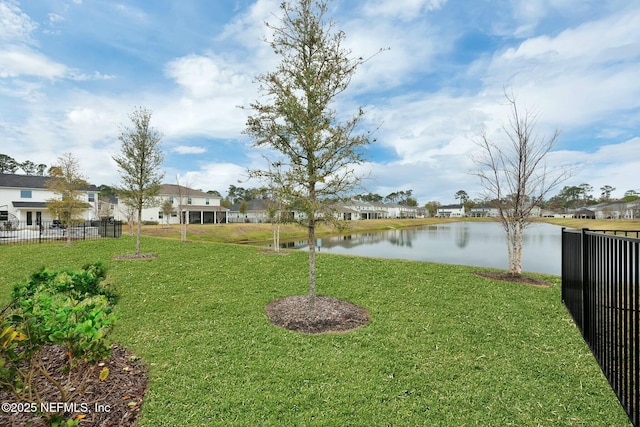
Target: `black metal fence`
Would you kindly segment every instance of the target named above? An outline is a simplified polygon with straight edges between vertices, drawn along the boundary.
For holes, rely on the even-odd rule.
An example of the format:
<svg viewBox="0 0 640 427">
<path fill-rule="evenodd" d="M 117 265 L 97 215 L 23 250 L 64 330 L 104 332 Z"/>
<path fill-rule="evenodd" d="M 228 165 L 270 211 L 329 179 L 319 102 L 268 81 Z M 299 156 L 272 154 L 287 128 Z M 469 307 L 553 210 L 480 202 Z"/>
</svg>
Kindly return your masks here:
<svg viewBox="0 0 640 427">
<path fill-rule="evenodd" d="M 589 347 L 634 426 L 639 426 L 640 394 L 640 242 L 636 231 L 627 232 L 625 236 L 616 235 L 606 230 L 570 230 L 562 228 L 562 300 L 576 323 Z M 636 237 L 626 237 L 635 233 Z"/>
<path fill-rule="evenodd" d="M 122 232 L 122 221 L 91 221 L 79 223 L 68 224 L 62 224 L 57 221 L 52 221 L 30 226 L 22 226 L 11 223 L 0 224 L 0 244 L 25 244 L 42 243 L 56 241 L 66 241 L 69 237 L 73 240 L 84 240 L 104 238 L 117 238 L 121 236 Z"/>
</svg>

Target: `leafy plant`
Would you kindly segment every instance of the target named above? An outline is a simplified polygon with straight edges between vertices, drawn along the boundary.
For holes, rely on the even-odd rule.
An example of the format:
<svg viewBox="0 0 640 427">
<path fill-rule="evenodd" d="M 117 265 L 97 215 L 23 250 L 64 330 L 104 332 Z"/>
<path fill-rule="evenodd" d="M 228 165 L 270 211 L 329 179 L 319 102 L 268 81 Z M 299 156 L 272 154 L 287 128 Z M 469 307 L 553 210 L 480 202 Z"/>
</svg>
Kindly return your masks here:
<svg viewBox="0 0 640 427">
<path fill-rule="evenodd" d="M 111 348 L 106 339 L 116 319 L 113 309 L 116 294 L 101 284 L 107 273 L 101 263 L 86 264 L 82 271 L 76 272 L 68 270 L 53 272 L 43 269 L 31 275 L 30 281 L 15 286 L 12 294 L 13 303 L 2 311 L 0 341 L 0 387 L 12 393 L 19 401 L 43 403 L 40 390 L 45 382 L 53 386 L 59 391 L 61 402 L 68 402 L 76 395 L 83 392 L 85 383 L 92 370 L 84 368 L 89 364 L 94 364 L 110 355 Z M 42 354 L 45 346 L 58 345 L 64 349 L 67 365 L 63 376 L 51 371 Z M 62 421 L 59 414 L 46 414 L 50 425 L 69 425 Z"/>
</svg>

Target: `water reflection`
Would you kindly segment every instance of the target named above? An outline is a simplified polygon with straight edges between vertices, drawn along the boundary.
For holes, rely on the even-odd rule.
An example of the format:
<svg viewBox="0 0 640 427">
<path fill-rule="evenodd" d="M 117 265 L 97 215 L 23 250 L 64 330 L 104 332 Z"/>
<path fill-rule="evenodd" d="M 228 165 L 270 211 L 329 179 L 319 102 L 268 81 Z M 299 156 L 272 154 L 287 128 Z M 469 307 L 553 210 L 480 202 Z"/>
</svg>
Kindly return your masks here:
<svg viewBox="0 0 640 427">
<path fill-rule="evenodd" d="M 317 240 L 318 251 L 331 253 L 449 263 L 507 269 L 507 254 L 506 241 L 503 229 L 497 223 L 485 223 L 461 222 L 383 231 L 356 233 L 348 235 L 326 237 Z M 561 228 L 550 224 L 534 224 L 525 231 L 523 250 L 523 270 L 560 275 Z M 285 248 L 307 249 L 306 239 L 281 244 Z"/>
</svg>

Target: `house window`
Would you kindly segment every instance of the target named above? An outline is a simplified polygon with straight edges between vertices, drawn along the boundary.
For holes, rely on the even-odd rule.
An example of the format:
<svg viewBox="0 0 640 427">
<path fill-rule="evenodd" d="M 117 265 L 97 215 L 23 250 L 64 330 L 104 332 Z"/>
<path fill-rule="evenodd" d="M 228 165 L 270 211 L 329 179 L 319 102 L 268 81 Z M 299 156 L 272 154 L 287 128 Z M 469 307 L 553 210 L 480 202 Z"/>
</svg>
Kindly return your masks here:
<svg viewBox="0 0 640 427">
<path fill-rule="evenodd" d="M 20 197 L 23 198 L 32 198 L 32 191 L 30 190 L 21 190 L 20 193 Z"/>
<path fill-rule="evenodd" d="M 95 193 L 88 193 L 88 201 L 91 202 L 95 202 Z"/>
<path fill-rule="evenodd" d="M 158 217 L 159 219 L 163 219 L 163 212 L 161 211 L 158 212 Z"/>
<path fill-rule="evenodd" d="M 8 221 L 8 211 L 0 211 L 0 221 Z"/>
<path fill-rule="evenodd" d="M 208 205 L 210 204 L 210 199 L 208 198 L 205 199 L 205 204 Z"/>
<path fill-rule="evenodd" d="M 172 204 L 174 201 L 174 197 L 173 196 L 169 196 L 169 200 Z"/>
<path fill-rule="evenodd" d="M 190 195 L 187 200 L 187 204 L 190 204 L 188 205 L 192 204 L 192 198 Z"/>
</svg>

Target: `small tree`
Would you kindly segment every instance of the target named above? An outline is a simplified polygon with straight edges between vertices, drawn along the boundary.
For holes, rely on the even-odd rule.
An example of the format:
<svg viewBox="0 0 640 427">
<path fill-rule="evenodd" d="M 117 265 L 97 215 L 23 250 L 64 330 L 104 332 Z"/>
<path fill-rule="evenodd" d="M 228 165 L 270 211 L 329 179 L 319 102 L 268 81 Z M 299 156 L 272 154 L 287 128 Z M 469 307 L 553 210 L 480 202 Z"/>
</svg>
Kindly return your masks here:
<svg viewBox="0 0 640 427">
<path fill-rule="evenodd" d="M 163 162 L 163 154 L 160 148 L 161 134 L 150 126 L 150 122 L 152 114 L 150 110 L 143 108 L 136 108 L 129 117 L 134 127 L 122 126 L 120 134 L 118 138 L 121 143 L 121 153 L 113 157 L 119 168 L 122 184 L 118 192 L 137 210 L 137 232 L 135 254 L 140 255 L 140 245 L 142 214 L 143 208 L 157 205 L 156 197 L 159 191 L 163 174 L 159 170 Z"/>
<path fill-rule="evenodd" d="M 191 185 L 193 185 L 189 182 L 186 183 L 186 186 L 181 186 L 179 177 L 176 176 L 177 201 L 181 233 L 181 242 L 187 242 L 187 228 L 190 221 L 189 215 L 189 211 L 188 207 L 191 202 L 191 192 L 192 194 Z"/>
<path fill-rule="evenodd" d="M 290 178 L 288 173 L 283 170 L 283 166 L 281 162 L 272 162 L 267 158 L 268 168 L 265 170 L 257 170 L 249 171 L 249 176 L 258 178 L 265 181 L 266 204 L 267 212 L 272 227 L 273 243 L 273 248 L 274 252 L 280 252 L 280 232 L 281 224 L 290 221 L 289 215 L 285 211 L 291 202 Z M 242 204 L 240 208 L 242 212 Z"/>
<path fill-rule="evenodd" d="M 171 215 L 173 214 L 174 210 L 173 203 L 171 200 L 167 199 L 161 204 L 160 209 L 165 219 L 167 226 L 169 226 L 170 222 Z"/>
<path fill-rule="evenodd" d="M 513 95 L 504 93 L 511 111 L 509 123 L 502 128 L 508 140 L 504 144 L 491 141 L 485 131 L 481 133 L 479 143 L 480 155 L 472 159 L 481 168 L 474 173 L 479 177 L 487 199 L 494 200 L 498 211 L 498 220 L 506 233 L 507 239 L 509 271 L 511 275 L 518 276 L 522 273 L 522 251 L 524 230 L 532 221 L 530 215 L 533 208 L 544 200 L 545 195 L 570 176 L 572 170 L 565 167 L 553 170 L 548 168 L 545 163 L 545 158 L 555 146 L 559 135 L 557 130 L 549 137 L 539 137 L 535 132 L 535 116 L 528 112 L 521 112 Z"/>
<path fill-rule="evenodd" d="M 57 164 L 50 169 L 50 178 L 46 182 L 46 187 L 60 197 L 47 200 L 47 208 L 51 213 L 54 218 L 58 218 L 69 227 L 79 216 L 83 212 L 90 206 L 84 198 L 86 190 L 89 185 L 82 173 L 77 159 L 75 159 L 71 153 L 66 153 L 58 158 Z M 67 227 L 67 246 L 71 246 L 71 233 Z"/>
<path fill-rule="evenodd" d="M 327 2 L 323 0 L 300 0 L 281 4 L 282 15 L 279 26 L 266 25 L 274 34 L 270 45 L 281 60 L 275 70 L 257 77 L 261 91 L 266 97 L 265 103 L 257 101 L 250 106 L 253 112 L 248 119 L 245 133 L 253 138 L 255 146 L 272 148 L 281 153 L 288 162 L 285 166 L 289 171 L 294 183 L 291 187 L 293 195 L 305 215 L 305 224 L 308 230 L 309 258 L 309 305 L 314 306 L 316 293 L 315 234 L 316 224 L 319 217 L 329 218 L 326 200 L 345 194 L 350 194 L 359 182 L 352 165 L 364 162 L 361 149 L 371 142 L 368 135 L 355 135 L 363 114 L 362 108 L 350 119 L 340 124 L 337 113 L 332 107 L 337 97 L 346 90 L 357 68 L 364 62 L 363 58 L 350 58 L 351 53 L 342 46 L 345 36 L 344 32 L 335 30 L 335 23 L 326 20 Z"/>
</svg>

